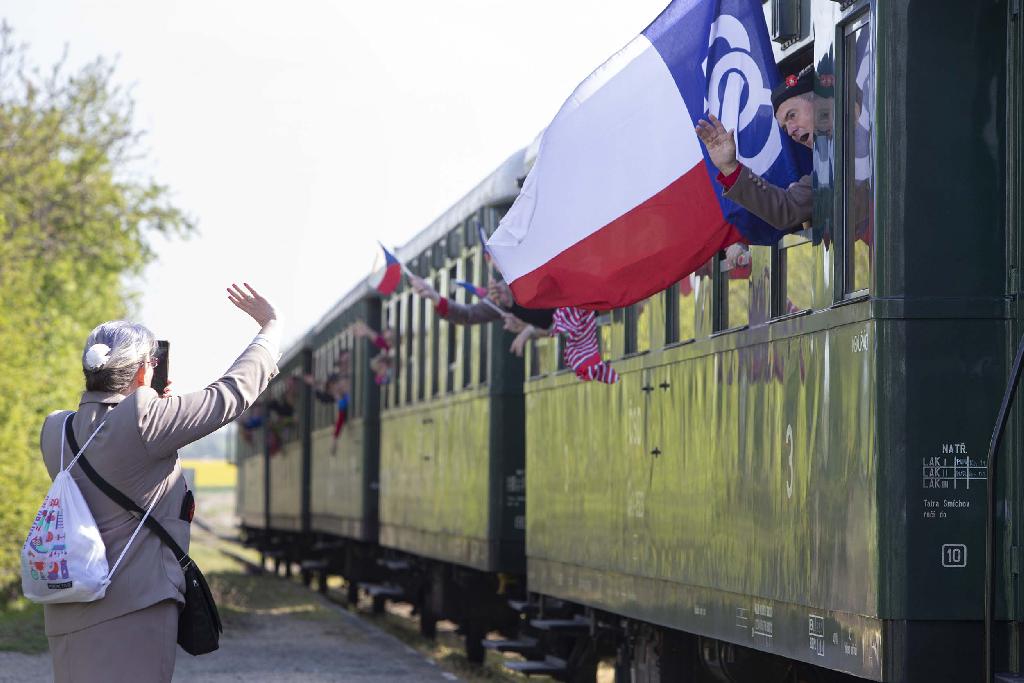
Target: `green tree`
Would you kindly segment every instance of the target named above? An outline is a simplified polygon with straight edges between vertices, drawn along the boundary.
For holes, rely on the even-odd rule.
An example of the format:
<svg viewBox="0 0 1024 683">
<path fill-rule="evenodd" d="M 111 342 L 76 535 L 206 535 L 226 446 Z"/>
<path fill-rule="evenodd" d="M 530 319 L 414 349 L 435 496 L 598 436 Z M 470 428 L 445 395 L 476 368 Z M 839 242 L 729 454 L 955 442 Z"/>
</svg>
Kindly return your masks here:
<svg viewBox="0 0 1024 683">
<path fill-rule="evenodd" d="M 137 171 L 142 158 L 141 133 L 134 128 L 132 96 L 114 83 L 114 65 L 101 58 L 72 73 L 62 61 L 45 73 L 28 65 L 27 47 L 15 43 L 9 25 L 0 26 L 0 393 L 0 498 L 6 502 L 0 508 L 0 585 L 13 588 L 18 576 L 18 553 L 32 518 L 49 484 L 38 450 L 38 434 L 43 419 L 50 411 L 75 407 L 83 385 L 80 356 L 87 333 L 99 322 L 126 316 L 136 295 L 128 283 L 155 256 L 148 239 L 155 234 L 186 236 L 195 229 L 191 221 L 169 201 L 167 189 L 151 180 L 140 179 Z"/>
</svg>

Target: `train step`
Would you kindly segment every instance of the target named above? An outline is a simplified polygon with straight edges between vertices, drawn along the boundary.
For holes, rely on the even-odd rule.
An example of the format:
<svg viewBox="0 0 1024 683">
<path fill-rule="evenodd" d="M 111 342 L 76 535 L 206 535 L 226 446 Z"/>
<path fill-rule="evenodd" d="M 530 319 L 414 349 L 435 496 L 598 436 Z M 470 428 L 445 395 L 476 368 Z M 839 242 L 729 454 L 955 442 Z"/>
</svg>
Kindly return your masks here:
<svg viewBox="0 0 1024 683">
<path fill-rule="evenodd" d="M 391 571 L 402 571 L 410 569 L 410 563 L 404 560 L 378 559 L 377 564 Z"/>
<path fill-rule="evenodd" d="M 313 544 L 311 548 L 312 552 L 329 552 L 335 550 L 341 549 L 345 547 L 345 543 L 341 541 L 322 541 Z"/>
<path fill-rule="evenodd" d="M 543 661 L 508 661 L 503 664 L 505 668 L 528 676 L 533 675 L 553 675 L 564 674 L 568 672 L 568 666 L 566 661 L 552 656 L 547 656 Z"/>
<path fill-rule="evenodd" d="M 374 584 L 360 581 L 359 586 L 371 597 L 396 598 L 400 598 L 404 596 L 404 592 L 400 587 L 388 585 Z"/>
<path fill-rule="evenodd" d="M 326 560 L 303 560 L 300 564 L 301 569 L 305 571 L 321 571 L 326 570 L 329 566 L 329 562 Z"/>
<path fill-rule="evenodd" d="M 525 637 L 520 639 L 510 640 L 491 640 L 483 639 L 482 644 L 485 649 L 499 652 L 511 652 L 526 655 L 538 652 L 538 640 L 534 638 Z"/>
<path fill-rule="evenodd" d="M 584 634 L 590 632 L 590 621 L 582 617 L 577 617 L 570 619 L 534 619 L 530 621 L 530 625 L 535 628 L 542 631 L 555 632 L 562 634 Z"/>
<path fill-rule="evenodd" d="M 1024 683 L 1024 675 L 1008 673 L 1002 674 L 997 673 L 995 676 L 995 683 Z"/>
<path fill-rule="evenodd" d="M 510 600 L 507 603 L 512 610 L 518 613 L 530 616 L 536 615 L 538 611 L 538 606 L 534 603 L 528 601 Z"/>
</svg>

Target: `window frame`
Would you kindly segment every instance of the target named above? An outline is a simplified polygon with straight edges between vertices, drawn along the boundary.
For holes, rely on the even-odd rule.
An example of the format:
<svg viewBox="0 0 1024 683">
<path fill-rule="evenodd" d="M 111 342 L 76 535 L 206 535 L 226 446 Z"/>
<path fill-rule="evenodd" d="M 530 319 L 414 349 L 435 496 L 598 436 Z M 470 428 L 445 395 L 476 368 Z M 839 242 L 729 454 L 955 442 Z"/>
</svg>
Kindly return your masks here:
<svg viewBox="0 0 1024 683">
<path fill-rule="evenodd" d="M 848 133 L 848 114 L 852 108 L 848 93 L 849 78 L 856 78 L 851 72 L 850 60 L 856 56 L 855 51 L 851 52 L 847 42 L 852 35 L 864 28 L 869 32 L 869 40 L 874 46 L 876 37 L 870 33 L 875 29 L 870 8 L 866 3 L 853 8 L 837 23 L 835 41 L 837 57 L 835 61 L 837 66 L 836 114 L 833 119 L 836 133 L 836 147 L 839 158 L 835 165 L 836 173 L 835 190 L 836 198 L 833 224 L 839 227 L 842 239 L 838 241 L 837 257 L 834 261 L 836 287 L 834 295 L 836 304 L 862 300 L 871 297 L 873 272 L 869 272 L 867 288 L 853 290 L 851 281 L 857 276 L 851 267 L 850 260 L 854 256 L 851 249 L 851 232 L 856 228 L 849 222 L 851 199 L 847 184 L 848 167 L 855 152 L 854 141 Z M 875 149 L 875 126 L 870 130 L 870 142 Z M 872 193 L 875 187 L 875 169 L 872 164 Z M 872 64 L 871 70 L 873 78 L 877 71 Z"/>
</svg>

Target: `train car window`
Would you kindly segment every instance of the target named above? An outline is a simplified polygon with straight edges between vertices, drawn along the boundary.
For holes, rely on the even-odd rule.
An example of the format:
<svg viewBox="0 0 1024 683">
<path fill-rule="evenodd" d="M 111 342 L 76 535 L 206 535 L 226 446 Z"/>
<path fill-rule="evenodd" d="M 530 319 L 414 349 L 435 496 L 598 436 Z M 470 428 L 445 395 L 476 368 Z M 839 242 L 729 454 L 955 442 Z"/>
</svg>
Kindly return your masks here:
<svg viewBox="0 0 1024 683">
<path fill-rule="evenodd" d="M 449 259 L 456 259 L 460 256 L 463 244 L 464 231 L 461 223 L 460 225 L 450 231 L 446 238 L 447 250 L 447 255 Z"/>
<path fill-rule="evenodd" d="M 319 372 L 318 377 L 320 382 L 324 382 L 331 373 L 342 371 L 339 365 L 336 369 L 337 361 L 337 355 L 332 356 L 330 347 L 324 346 L 319 351 Z M 318 402 L 318 426 L 322 427 L 333 422 L 334 405 Z"/>
<path fill-rule="evenodd" d="M 669 287 L 661 293 L 665 309 L 664 328 L 664 341 L 666 345 L 672 344 L 679 341 L 678 301 L 679 297 L 679 291 L 678 284 Z"/>
<path fill-rule="evenodd" d="M 810 231 L 785 234 L 779 243 L 779 269 L 781 305 L 779 315 L 788 315 L 812 308 L 814 304 L 815 268 L 816 249 L 809 236 Z"/>
<path fill-rule="evenodd" d="M 501 219 L 501 213 L 498 209 L 492 208 L 487 208 L 483 217 L 485 231 L 488 236 L 494 232 Z"/>
<path fill-rule="evenodd" d="M 866 15 L 846 27 L 843 50 L 843 195 L 844 217 L 844 291 L 849 297 L 869 292 L 872 273 L 874 160 L 872 119 L 874 74 L 872 36 Z"/>
<path fill-rule="evenodd" d="M 694 338 L 695 320 L 695 283 L 697 279 L 696 274 L 692 274 L 684 278 L 664 292 L 666 312 L 665 323 L 665 345 L 689 341 Z"/>
<path fill-rule="evenodd" d="M 624 309 L 614 309 L 614 310 L 598 314 L 596 320 L 598 331 L 598 336 L 600 347 L 600 351 L 605 358 L 613 358 L 617 355 L 621 355 L 621 349 L 615 349 L 614 339 L 615 323 L 623 324 L 623 313 Z"/>
<path fill-rule="evenodd" d="M 413 399 L 413 384 L 415 365 L 414 345 L 415 337 L 413 324 L 414 320 L 413 310 L 417 300 L 410 290 L 402 295 L 405 303 L 402 324 L 404 335 L 405 352 L 404 356 L 406 365 L 404 378 L 402 383 L 403 391 L 403 404 L 410 404 Z"/>
<path fill-rule="evenodd" d="M 487 384 L 489 376 L 489 351 L 491 330 L 494 324 L 477 325 L 479 337 L 479 349 L 478 384 Z M 476 282 L 483 284 L 487 283 L 491 278 L 491 268 L 486 259 L 482 255 L 478 260 L 478 270 Z"/>
<path fill-rule="evenodd" d="M 748 325 L 750 321 L 750 281 L 751 269 L 748 265 L 741 267 L 734 267 L 724 271 L 719 268 L 721 300 L 722 321 L 721 325 L 722 329 L 730 329 L 742 327 Z"/>
<path fill-rule="evenodd" d="M 679 329 L 677 341 L 684 342 L 695 338 L 695 314 L 696 310 L 695 299 L 695 288 L 697 280 L 696 274 L 691 274 L 678 282 L 675 286 L 678 292 L 677 307 L 677 316 Z"/>
<path fill-rule="evenodd" d="M 465 329 L 447 322 L 445 324 L 447 353 L 446 362 L 447 371 L 445 389 L 447 393 L 454 393 L 456 386 L 456 375 L 458 368 L 458 337 Z M 458 277 L 458 264 L 449 267 L 447 277 L 449 289 Z M 468 303 L 468 293 L 463 289 L 459 288 L 460 292 L 455 296 L 464 303 Z"/>
<path fill-rule="evenodd" d="M 393 349 L 394 359 L 391 383 L 386 387 L 388 393 L 392 396 L 391 400 L 393 405 L 397 406 L 400 401 L 400 382 L 402 374 L 402 329 L 401 324 L 402 316 L 403 300 L 401 296 L 396 296 L 392 303 L 393 308 L 392 327 L 394 338 Z"/>
<path fill-rule="evenodd" d="M 464 327 L 461 332 L 462 342 L 462 354 L 461 363 L 462 369 L 461 386 L 466 387 L 470 386 L 472 382 L 472 342 L 475 332 L 474 327 Z M 462 261 L 462 272 L 465 279 L 473 281 L 474 261 L 473 257 L 469 255 Z M 469 225 L 467 221 L 467 230 Z"/>
<path fill-rule="evenodd" d="M 652 300 L 649 298 L 636 303 L 631 306 L 634 311 L 636 338 L 635 352 L 642 353 L 650 351 L 651 345 Z"/>
<path fill-rule="evenodd" d="M 439 333 L 441 320 L 438 316 L 429 313 L 430 320 L 431 387 L 430 395 L 435 396 L 439 394 L 440 388 L 440 366 L 443 361 L 441 356 L 440 339 Z M 432 284 L 439 291 L 444 291 L 444 285 L 440 274 L 434 278 Z"/>
<path fill-rule="evenodd" d="M 625 329 L 624 350 L 624 355 L 646 352 L 650 349 L 650 300 L 643 300 L 624 309 L 624 325 Z"/>
<path fill-rule="evenodd" d="M 426 373 L 427 319 L 430 314 L 430 300 L 426 298 L 419 299 L 420 305 L 416 307 L 418 312 L 416 349 L 417 381 L 416 398 L 419 402 L 426 398 Z"/>
<path fill-rule="evenodd" d="M 354 418 L 359 416 L 361 410 L 363 385 L 364 378 L 368 371 L 368 360 L 365 356 L 363 343 L 356 343 L 351 332 L 346 330 L 339 336 L 340 349 L 348 354 L 351 376 L 350 398 L 348 411 L 349 417 Z"/>
<path fill-rule="evenodd" d="M 389 302 L 384 302 L 382 305 L 381 316 L 381 334 L 383 334 L 386 329 L 391 326 L 391 307 Z M 379 397 L 383 407 L 385 408 L 389 407 L 389 386 L 382 386 Z"/>
<path fill-rule="evenodd" d="M 694 339 L 708 336 L 714 332 L 715 317 L 714 313 L 713 280 L 713 270 L 716 264 L 715 259 L 711 259 L 690 277 L 693 284 L 694 325 L 693 332 Z"/>
<path fill-rule="evenodd" d="M 624 347 L 623 351 L 624 355 L 629 355 L 637 352 L 637 310 L 635 304 L 627 307 L 623 310 L 624 322 Z"/>
</svg>

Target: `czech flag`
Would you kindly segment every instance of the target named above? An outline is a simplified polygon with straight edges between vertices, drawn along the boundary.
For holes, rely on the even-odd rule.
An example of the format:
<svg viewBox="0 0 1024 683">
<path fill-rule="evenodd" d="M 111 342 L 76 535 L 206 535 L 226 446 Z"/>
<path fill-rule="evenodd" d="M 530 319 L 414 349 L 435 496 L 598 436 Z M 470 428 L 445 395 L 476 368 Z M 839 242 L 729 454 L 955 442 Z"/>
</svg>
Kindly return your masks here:
<svg viewBox="0 0 1024 683">
<path fill-rule="evenodd" d="M 476 223 L 476 227 L 485 259 L 489 264 L 491 260 L 491 255 L 487 245 L 488 238 L 481 222 L 478 220 Z"/>
<path fill-rule="evenodd" d="M 471 294 L 484 299 L 487 295 L 487 290 L 470 282 L 462 280 L 454 280 L 453 285 L 464 289 Z"/>
<path fill-rule="evenodd" d="M 371 280 L 377 292 L 383 296 L 387 296 L 394 292 L 400 284 L 403 266 L 396 256 L 392 253 L 382 244 L 378 243 L 383 251 L 385 260 L 384 267 L 371 276 Z"/>
<path fill-rule="evenodd" d="M 798 178 L 791 141 L 779 131 L 769 95 L 779 79 L 760 0 L 676 0 L 641 34 L 579 85 L 543 134 L 536 163 L 526 179 L 521 193 L 486 245 L 521 306 L 550 308 L 568 306 L 605 309 L 627 305 L 648 297 L 687 276 L 732 242 L 771 244 L 783 234 L 723 197 L 716 172 L 694 130 L 697 121 L 714 112 L 729 129 L 736 129 L 739 161 L 771 182 L 784 187 Z"/>
</svg>

